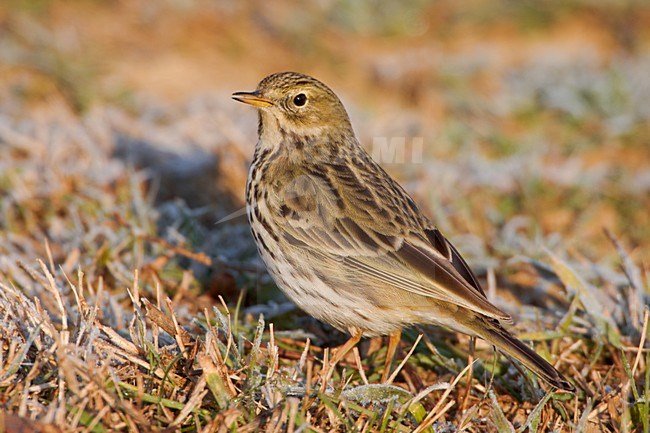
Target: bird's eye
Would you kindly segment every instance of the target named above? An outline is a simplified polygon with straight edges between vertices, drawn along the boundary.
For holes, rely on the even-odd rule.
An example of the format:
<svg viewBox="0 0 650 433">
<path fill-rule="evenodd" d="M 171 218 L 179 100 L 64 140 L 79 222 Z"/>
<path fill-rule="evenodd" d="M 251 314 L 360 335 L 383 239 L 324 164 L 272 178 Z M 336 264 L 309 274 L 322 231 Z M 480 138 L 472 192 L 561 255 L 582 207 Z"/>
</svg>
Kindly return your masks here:
<svg viewBox="0 0 650 433">
<path fill-rule="evenodd" d="M 307 98 L 305 94 L 301 93 L 300 93 L 294 97 L 293 102 L 296 106 L 300 107 L 305 105 L 307 101 Z"/>
</svg>

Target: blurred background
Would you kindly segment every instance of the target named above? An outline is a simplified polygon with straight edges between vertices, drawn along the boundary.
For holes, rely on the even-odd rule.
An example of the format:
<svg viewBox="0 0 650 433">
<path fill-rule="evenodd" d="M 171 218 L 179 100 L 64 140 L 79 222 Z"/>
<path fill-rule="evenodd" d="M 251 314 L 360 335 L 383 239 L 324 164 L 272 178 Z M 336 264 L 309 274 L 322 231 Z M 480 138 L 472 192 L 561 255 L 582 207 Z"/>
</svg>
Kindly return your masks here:
<svg viewBox="0 0 650 433">
<path fill-rule="evenodd" d="M 346 338 L 296 310 L 275 288 L 258 257 L 242 208 L 247 171 L 257 137 L 256 111 L 231 99 L 233 91 L 251 90 L 269 73 L 291 70 L 307 73 L 327 83 L 345 103 L 360 141 L 406 189 L 465 256 L 497 306 L 516 318 L 512 331 L 554 362 L 582 389 L 575 400 L 556 399 L 541 412 L 528 390 L 516 398 L 510 391 L 528 389 L 516 368 L 499 367 L 494 390 L 508 389 L 498 400 L 486 397 L 482 372 L 472 391 L 460 381 L 449 401 L 462 403 L 431 414 L 464 430 L 473 417 L 471 431 L 489 431 L 489 418 L 513 420 L 519 431 L 544 412 L 544 431 L 636 431 L 648 426 L 648 356 L 641 356 L 649 292 L 650 213 L 650 2 L 646 0 L 411 0 L 396 2 L 373 0 L 259 1 L 177 0 L 1 0 L 0 5 L 0 317 L 0 402 L 22 416 L 102 430 L 132 426 L 181 428 L 175 412 L 194 393 L 198 364 L 150 316 L 143 317 L 141 298 L 163 305 L 191 335 L 204 342 L 217 337 L 217 326 L 207 331 L 206 318 L 219 317 L 219 338 L 236 338 L 228 365 L 239 394 L 223 414 L 209 395 L 201 402 L 206 420 L 226 416 L 256 432 L 267 415 L 259 396 L 269 399 L 267 408 L 295 414 L 296 406 L 273 406 L 297 384 L 318 376 L 318 361 L 296 366 L 309 336 L 313 358 L 322 360 L 322 348 L 341 344 Z M 397 383 L 415 396 L 428 384 L 451 382 L 467 360 L 468 338 L 428 329 L 434 346 L 415 351 Z M 383 364 L 381 340 L 363 341 L 361 353 L 371 383 L 378 383 Z M 334 419 L 329 402 L 304 417 L 329 432 Z M 279 358 L 258 320 L 261 312 L 282 346 Z M 195 413 L 182 424 L 187 432 L 199 426 Z M 160 397 L 184 402 L 161 411 Z M 108 342 L 141 358 L 118 356 Z M 355 408 L 346 424 L 362 427 Z M 365 383 L 359 378 L 339 383 L 347 388 Z M 269 356 L 258 363 L 261 338 Z M 151 404 L 143 404 L 143 389 L 152 390 Z M 133 388 L 118 391 L 116 377 Z M 440 394 L 425 398 L 428 411 Z M 417 333 L 410 330 L 403 341 L 414 341 Z M 385 416 L 373 420 L 385 431 Z M 145 330 L 155 330 L 154 344 Z"/>
<path fill-rule="evenodd" d="M 184 263 L 221 293 L 242 285 L 239 270 L 260 269 L 244 217 L 215 224 L 243 206 L 246 172 L 256 139 L 257 118 L 254 110 L 230 100 L 232 91 L 253 90 L 260 79 L 273 72 L 293 70 L 313 75 L 328 84 L 346 104 L 361 142 L 371 151 L 376 139 L 402 138 L 407 150 L 404 162 L 382 161 L 482 274 L 491 267 L 517 282 L 517 258 L 542 258 L 547 248 L 572 257 L 599 275 L 591 264 L 613 263 L 619 256 L 603 229 L 608 229 L 640 260 L 650 252 L 650 8 L 648 1 L 605 0 L 535 1 L 428 1 L 280 0 L 275 2 L 196 0 L 122 1 L 4 0 L 0 6 L 0 183 L 4 256 L 0 270 L 18 279 L 21 273 L 7 256 L 43 257 L 48 238 L 54 259 L 73 269 L 76 263 L 118 281 L 130 281 L 129 267 L 145 265 L 145 253 L 134 253 L 122 268 L 96 258 L 119 245 L 119 229 L 134 227 L 192 251 L 202 251 L 225 267 Z M 422 158 L 408 158 L 417 139 L 423 146 Z"/>
</svg>

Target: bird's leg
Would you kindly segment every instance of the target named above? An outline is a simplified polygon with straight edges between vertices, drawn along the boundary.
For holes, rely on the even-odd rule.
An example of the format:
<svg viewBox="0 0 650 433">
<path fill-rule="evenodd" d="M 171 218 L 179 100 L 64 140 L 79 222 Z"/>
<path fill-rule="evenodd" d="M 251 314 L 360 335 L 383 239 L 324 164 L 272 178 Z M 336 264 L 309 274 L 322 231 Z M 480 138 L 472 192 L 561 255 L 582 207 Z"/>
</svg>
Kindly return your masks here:
<svg viewBox="0 0 650 433">
<path fill-rule="evenodd" d="M 336 364 L 342 360 L 357 344 L 360 340 L 363 334 L 362 330 L 355 328 L 354 329 L 350 329 L 351 337 L 342 345 L 336 348 L 331 359 L 324 367 L 323 374 L 322 391 L 325 388 L 333 373 Z"/>
<path fill-rule="evenodd" d="M 338 347 L 334 350 L 332 359 L 329 361 L 329 365 L 333 367 L 339 362 L 357 345 L 361 338 L 363 333 L 360 329 L 353 329 L 350 338 L 342 345 Z"/>
<path fill-rule="evenodd" d="M 388 346 L 382 376 L 380 381 L 385 384 L 390 376 L 391 370 L 391 366 L 401 338 L 401 328 L 389 334 Z"/>
</svg>

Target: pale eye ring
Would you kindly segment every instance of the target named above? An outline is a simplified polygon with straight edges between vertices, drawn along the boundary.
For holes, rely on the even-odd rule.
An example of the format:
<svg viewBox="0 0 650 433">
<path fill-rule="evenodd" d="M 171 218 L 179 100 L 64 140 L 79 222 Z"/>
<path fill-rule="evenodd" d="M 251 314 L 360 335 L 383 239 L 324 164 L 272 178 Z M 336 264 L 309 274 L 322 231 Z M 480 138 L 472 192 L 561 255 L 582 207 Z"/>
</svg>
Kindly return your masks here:
<svg viewBox="0 0 650 433">
<path fill-rule="evenodd" d="M 294 105 L 301 107 L 305 105 L 307 101 L 307 97 L 304 93 L 300 93 L 294 97 L 293 100 Z"/>
</svg>

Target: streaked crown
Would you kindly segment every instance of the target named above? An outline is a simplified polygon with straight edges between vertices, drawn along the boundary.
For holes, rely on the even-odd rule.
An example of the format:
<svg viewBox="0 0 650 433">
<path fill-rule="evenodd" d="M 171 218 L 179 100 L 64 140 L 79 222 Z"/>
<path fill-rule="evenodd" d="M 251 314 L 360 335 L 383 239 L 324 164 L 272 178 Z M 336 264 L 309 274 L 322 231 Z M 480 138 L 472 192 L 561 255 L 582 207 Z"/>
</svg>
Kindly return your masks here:
<svg viewBox="0 0 650 433">
<path fill-rule="evenodd" d="M 233 99 L 255 106 L 260 109 L 260 135 L 263 140 L 265 133 L 271 135 L 279 133 L 290 134 L 295 134 L 299 136 L 310 136 L 326 134 L 333 131 L 336 135 L 353 133 L 347 112 L 339 99 L 331 89 L 319 80 L 304 74 L 293 72 L 282 72 L 267 76 L 258 85 L 257 89 L 252 92 L 238 92 L 233 94 Z"/>
</svg>

